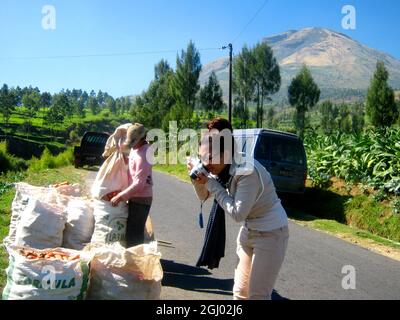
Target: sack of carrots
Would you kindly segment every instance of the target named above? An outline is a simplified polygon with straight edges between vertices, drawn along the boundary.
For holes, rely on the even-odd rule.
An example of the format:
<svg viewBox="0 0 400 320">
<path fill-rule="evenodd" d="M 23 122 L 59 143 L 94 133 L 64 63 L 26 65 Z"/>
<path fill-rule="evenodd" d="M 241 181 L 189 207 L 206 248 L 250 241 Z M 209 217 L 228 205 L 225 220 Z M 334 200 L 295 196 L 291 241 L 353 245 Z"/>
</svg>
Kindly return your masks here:
<svg viewBox="0 0 400 320">
<path fill-rule="evenodd" d="M 85 299 L 89 280 L 89 264 L 91 260 L 90 253 L 61 248 L 39 250 L 21 246 L 8 246 L 7 250 L 9 254 L 9 265 L 6 270 L 7 276 L 7 284 L 3 291 L 3 300 L 80 300 Z"/>
</svg>

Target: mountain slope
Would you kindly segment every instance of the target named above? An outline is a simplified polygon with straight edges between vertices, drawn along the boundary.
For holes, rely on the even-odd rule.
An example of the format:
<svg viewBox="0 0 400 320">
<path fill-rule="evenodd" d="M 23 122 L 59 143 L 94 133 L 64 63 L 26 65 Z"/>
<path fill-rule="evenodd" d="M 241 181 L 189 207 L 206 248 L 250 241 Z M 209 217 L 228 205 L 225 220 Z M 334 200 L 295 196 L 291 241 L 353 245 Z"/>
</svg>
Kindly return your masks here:
<svg viewBox="0 0 400 320">
<path fill-rule="evenodd" d="M 343 34 L 322 28 L 308 28 L 297 31 L 293 30 L 261 39 L 271 46 L 281 68 L 282 84 L 281 91 L 273 98 L 276 100 L 285 99 L 287 94 L 287 88 L 291 80 L 305 63 L 311 70 L 314 78 L 321 89 L 323 98 L 349 98 L 365 94 L 375 70 L 377 60 L 383 60 L 390 74 L 389 82 L 393 88 L 400 88 L 400 61 L 387 54 L 368 47 Z M 210 73 L 214 70 L 221 82 L 224 92 L 227 93 L 228 83 L 228 59 L 224 57 L 204 65 L 200 78 L 202 84 L 206 81 Z M 240 48 L 236 48 L 236 53 L 240 53 Z"/>
</svg>

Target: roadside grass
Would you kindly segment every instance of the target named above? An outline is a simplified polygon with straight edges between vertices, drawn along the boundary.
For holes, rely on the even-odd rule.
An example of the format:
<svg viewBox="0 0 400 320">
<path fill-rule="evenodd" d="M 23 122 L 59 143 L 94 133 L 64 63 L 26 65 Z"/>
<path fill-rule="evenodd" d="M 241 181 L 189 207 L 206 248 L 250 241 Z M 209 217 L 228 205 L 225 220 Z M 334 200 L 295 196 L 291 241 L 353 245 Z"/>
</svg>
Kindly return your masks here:
<svg viewBox="0 0 400 320">
<path fill-rule="evenodd" d="M 10 172 L 0 176 L 0 244 L 4 241 L 3 240 L 8 234 L 11 212 L 11 204 L 15 195 L 15 191 L 11 184 L 19 181 L 23 181 L 33 185 L 42 186 L 50 185 L 59 182 L 68 181 L 71 183 L 83 183 L 85 173 L 78 170 L 71 166 L 67 166 L 62 168 L 50 169 L 45 169 L 40 171 L 27 173 L 23 172 Z M 6 277 L 5 270 L 8 265 L 8 255 L 4 246 L 0 245 L 0 291 L 2 291 L 6 283 Z"/>
<path fill-rule="evenodd" d="M 373 199 L 373 194 L 366 195 L 349 189 L 347 184 L 340 188 L 334 185 L 326 190 L 311 187 L 310 181 L 307 181 L 307 190 L 304 196 L 294 195 L 279 195 L 290 219 L 299 224 L 305 226 L 339 237 L 350 242 L 369 247 L 373 246 L 376 251 L 385 254 L 388 250 L 385 248 L 400 250 L 400 216 L 392 214 L 389 205 L 384 202 L 378 202 Z M 185 182 L 191 183 L 185 165 L 167 165 L 154 165 L 155 170 L 172 175 Z M 400 252 L 395 257 L 400 260 Z"/>
<path fill-rule="evenodd" d="M 290 219 L 299 224 L 305 226 L 333 235 L 357 244 L 375 244 L 398 250 L 400 250 L 400 243 L 374 234 L 368 231 L 340 223 L 334 220 L 324 219 L 297 211 L 289 209 L 288 211 L 288 215 Z M 386 248 L 382 248 L 383 251 Z"/>
<path fill-rule="evenodd" d="M 166 164 L 160 165 L 162 164 L 158 164 L 153 167 L 154 170 L 162 172 L 176 177 L 185 182 L 191 183 L 190 182 L 190 177 L 188 176 L 188 172 L 185 164 L 180 164 L 172 165 Z"/>
</svg>

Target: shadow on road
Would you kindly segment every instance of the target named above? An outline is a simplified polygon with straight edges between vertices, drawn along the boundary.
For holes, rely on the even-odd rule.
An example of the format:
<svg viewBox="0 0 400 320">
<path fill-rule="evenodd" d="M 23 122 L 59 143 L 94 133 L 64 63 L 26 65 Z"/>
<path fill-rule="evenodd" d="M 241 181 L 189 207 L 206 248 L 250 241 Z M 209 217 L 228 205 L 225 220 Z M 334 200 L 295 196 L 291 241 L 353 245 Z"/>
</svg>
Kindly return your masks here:
<svg viewBox="0 0 400 320">
<path fill-rule="evenodd" d="M 174 262 L 174 261 L 162 259 L 161 262 L 164 273 L 164 277 L 162 281 L 162 285 L 165 286 L 179 288 L 185 290 L 208 293 L 221 295 L 232 296 L 232 291 L 234 280 L 232 279 L 219 279 L 212 277 L 208 277 L 213 274 L 206 269 Z M 272 300 L 290 300 L 286 298 L 282 297 L 275 289 L 272 294 Z"/>
<path fill-rule="evenodd" d="M 232 295 L 233 279 L 219 279 L 208 277 L 211 273 L 207 270 L 203 268 L 200 268 L 178 263 L 168 260 L 161 260 L 164 273 L 162 284 L 164 286 L 179 288 L 186 290 L 223 295 Z"/>
</svg>

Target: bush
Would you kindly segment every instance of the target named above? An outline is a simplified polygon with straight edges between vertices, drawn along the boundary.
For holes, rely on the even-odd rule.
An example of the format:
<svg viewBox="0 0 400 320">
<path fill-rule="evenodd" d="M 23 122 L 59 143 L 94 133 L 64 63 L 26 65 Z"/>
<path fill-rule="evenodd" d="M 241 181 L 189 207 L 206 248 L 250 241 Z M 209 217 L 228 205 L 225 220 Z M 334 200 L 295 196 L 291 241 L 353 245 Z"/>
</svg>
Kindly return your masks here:
<svg viewBox="0 0 400 320">
<path fill-rule="evenodd" d="M 73 163 L 73 149 L 69 148 L 65 151 L 61 153 L 56 156 L 52 155 L 50 151 L 46 147 L 40 158 L 33 157 L 29 162 L 29 171 L 33 172 L 37 172 L 46 169 L 50 169 L 57 168 L 69 165 Z"/>
<path fill-rule="evenodd" d="M 400 169 L 400 130 L 395 128 L 383 130 L 371 130 L 365 133 L 358 135 L 347 135 L 338 133 L 333 135 L 326 136 L 318 134 L 314 132 L 308 132 L 305 139 L 305 145 L 309 167 L 315 169 L 319 176 L 323 174 L 337 177 L 342 179 L 349 183 L 356 183 L 361 182 L 369 186 L 379 189 L 385 188 L 391 193 L 398 193 L 400 189 L 398 173 Z"/>
<path fill-rule="evenodd" d="M 69 134 L 69 139 L 71 143 L 78 142 L 79 142 L 79 136 L 76 130 L 71 130 Z"/>
<path fill-rule="evenodd" d="M 0 141 L 0 173 L 5 173 L 9 171 L 18 171 L 27 169 L 27 163 L 22 159 L 21 159 L 9 154 L 7 150 L 8 150 L 6 141 L 2 141 L 1 143 Z"/>
</svg>

